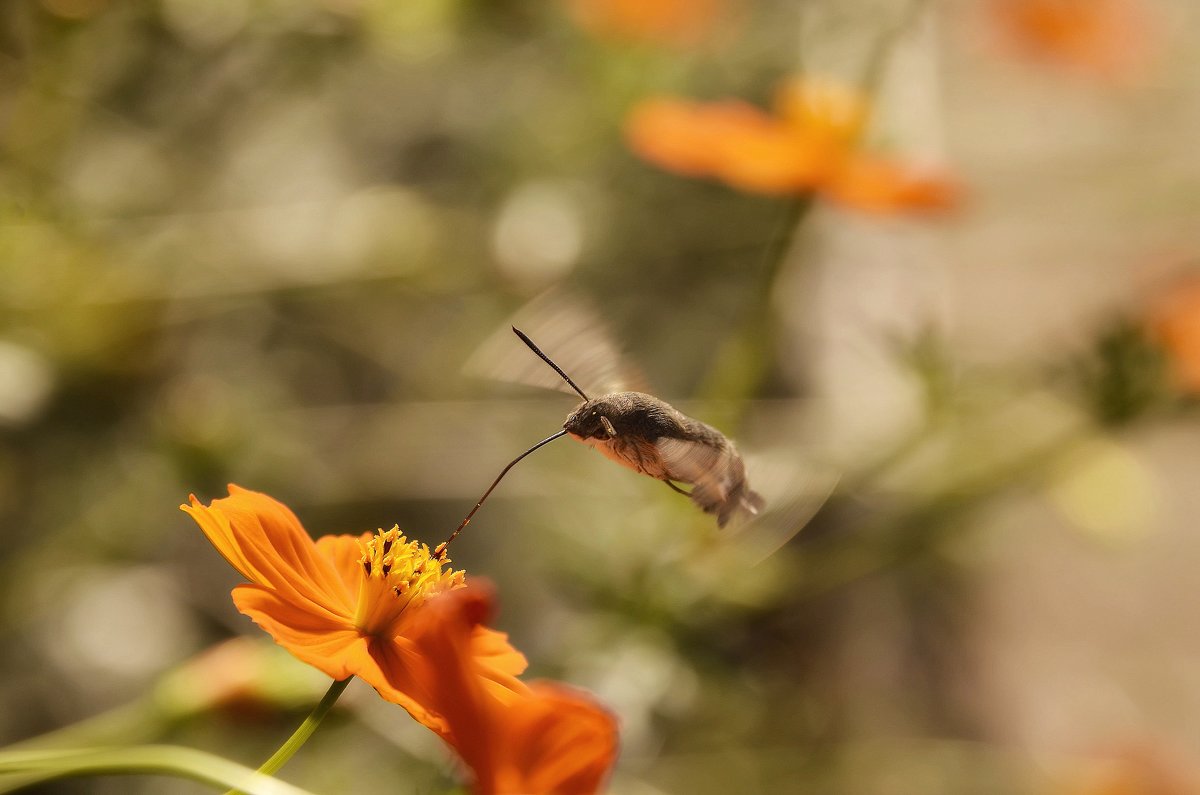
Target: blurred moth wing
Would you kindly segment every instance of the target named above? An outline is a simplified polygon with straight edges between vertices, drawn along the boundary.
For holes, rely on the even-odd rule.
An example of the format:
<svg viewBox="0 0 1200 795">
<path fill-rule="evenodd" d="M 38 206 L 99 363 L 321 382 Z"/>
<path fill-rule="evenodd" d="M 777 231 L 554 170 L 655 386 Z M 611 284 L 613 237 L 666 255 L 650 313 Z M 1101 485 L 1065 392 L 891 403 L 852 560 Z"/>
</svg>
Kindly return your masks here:
<svg viewBox="0 0 1200 795">
<path fill-rule="evenodd" d="M 691 484 L 690 498 L 705 512 L 715 514 L 721 527 L 736 519 L 757 516 L 765 506 L 765 501 L 759 493 L 750 488 L 743 459 L 732 442 L 722 435 L 720 440 L 689 440 L 665 437 L 659 439 L 654 443 L 670 479 Z"/>
<path fill-rule="evenodd" d="M 552 370 L 519 345 L 515 345 L 510 326 L 521 329 L 532 337 L 540 348 L 566 371 L 591 396 L 627 390 L 645 391 L 644 377 L 623 355 L 599 313 L 583 298 L 561 289 L 554 289 L 538 296 L 517 311 L 508 322 L 486 339 L 464 364 L 464 372 L 475 377 L 520 384 L 575 394 L 569 385 Z"/>
<path fill-rule="evenodd" d="M 766 506 L 758 515 L 736 525 L 723 540 L 738 547 L 740 556 L 747 565 L 756 565 L 774 554 L 805 528 L 832 496 L 840 480 L 840 472 L 828 466 L 821 466 L 806 459 L 803 452 L 792 449 L 776 449 L 747 455 L 745 463 L 749 474 L 764 498 Z"/>
</svg>

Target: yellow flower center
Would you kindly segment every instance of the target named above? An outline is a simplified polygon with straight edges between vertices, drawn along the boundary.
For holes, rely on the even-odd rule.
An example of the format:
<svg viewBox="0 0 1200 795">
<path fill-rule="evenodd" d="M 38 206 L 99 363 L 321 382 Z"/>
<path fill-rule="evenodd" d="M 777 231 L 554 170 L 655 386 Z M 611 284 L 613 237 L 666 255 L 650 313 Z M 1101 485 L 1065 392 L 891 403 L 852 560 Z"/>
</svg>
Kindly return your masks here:
<svg viewBox="0 0 1200 795">
<path fill-rule="evenodd" d="M 465 585 L 465 572 L 442 569 L 450 562 L 443 550 L 441 555 L 432 553 L 427 545 L 408 540 L 395 526 L 387 531 L 379 530 L 368 540 L 359 542 L 362 555 L 359 562 L 363 572 L 354 620 L 356 628 L 365 635 L 384 637 L 396 634 L 396 624 L 408 609 L 418 607 L 430 598 L 445 591 Z"/>
</svg>

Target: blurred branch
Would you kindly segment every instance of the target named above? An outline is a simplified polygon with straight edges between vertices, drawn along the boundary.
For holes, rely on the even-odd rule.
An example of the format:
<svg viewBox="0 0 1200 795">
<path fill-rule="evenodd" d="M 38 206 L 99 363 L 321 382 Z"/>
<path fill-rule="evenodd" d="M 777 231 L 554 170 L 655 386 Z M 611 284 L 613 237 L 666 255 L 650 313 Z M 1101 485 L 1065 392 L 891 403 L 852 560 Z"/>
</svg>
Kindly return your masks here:
<svg viewBox="0 0 1200 795">
<path fill-rule="evenodd" d="M 861 85 L 866 92 L 872 93 L 882 80 L 887 62 L 894 51 L 896 42 L 920 19 L 930 5 L 930 0 L 913 0 L 895 24 L 885 30 L 880 36 L 868 57 L 861 81 Z"/>
<path fill-rule="evenodd" d="M 1047 442 L 1017 456 L 976 477 L 954 481 L 934 495 L 892 516 L 886 516 L 859 526 L 851 536 L 838 538 L 809 548 L 806 553 L 815 564 L 808 573 L 802 590 L 805 597 L 810 598 L 915 559 L 942 542 L 962 526 L 966 518 L 999 497 L 1036 482 L 1060 465 L 1094 436 L 1092 425 L 1085 424 L 1066 430 Z"/>
</svg>

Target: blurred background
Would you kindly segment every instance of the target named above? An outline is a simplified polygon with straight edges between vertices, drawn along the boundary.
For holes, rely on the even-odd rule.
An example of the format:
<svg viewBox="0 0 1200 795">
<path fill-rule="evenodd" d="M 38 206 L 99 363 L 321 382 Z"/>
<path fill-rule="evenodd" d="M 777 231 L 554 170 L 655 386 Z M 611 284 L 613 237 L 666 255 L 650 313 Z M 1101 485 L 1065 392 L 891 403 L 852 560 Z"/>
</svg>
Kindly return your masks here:
<svg viewBox="0 0 1200 795">
<path fill-rule="evenodd" d="M 228 599 L 239 579 L 177 507 L 191 491 L 208 502 L 234 481 L 289 503 L 315 536 L 392 526 L 433 544 L 445 538 L 510 458 L 558 428 L 574 404 L 570 396 L 473 377 L 463 364 L 527 302 L 551 289 L 592 305 L 656 393 L 734 437 L 774 510 L 761 523 L 724 533 L 683 499 L 567 440 L 532 455 L 507 478 L 454 547 L 455 565 L 498 584 L 501 627 L 531 659 L 531 673 L 588 688 L 621 716 L 623 753 L 610 787 L 614 793 L 1045 793 L 1151 795 L 1200 792 L 1199 514 L 1200 265 L 1200 8 L 1187 0 L 724 0 L 630 3 L 617 0 L 10 0 L 0 13 L 0 742 L 161 742 L 193 745 L 255 767 L 288 735 L 328 683 L 272 646 Z M 778 81 L 799 72 L 857 84 L 874 103 L 865 139 L 873 148 L 952 170 L 965 193 L 956 212 L 925 216 L 870 215 L 805 197 L 760 196 L 662 171 L 630 154 L 620 129 L 633 102 L 660 94 L 767 104 Z M 454 763 L 430 732 L 358 686 L 282 776 L 316 792 L 454 792 Z M 41 785 L 44 793 L 203 792 L 189 782 L 117 777 Z"/>
</svg>

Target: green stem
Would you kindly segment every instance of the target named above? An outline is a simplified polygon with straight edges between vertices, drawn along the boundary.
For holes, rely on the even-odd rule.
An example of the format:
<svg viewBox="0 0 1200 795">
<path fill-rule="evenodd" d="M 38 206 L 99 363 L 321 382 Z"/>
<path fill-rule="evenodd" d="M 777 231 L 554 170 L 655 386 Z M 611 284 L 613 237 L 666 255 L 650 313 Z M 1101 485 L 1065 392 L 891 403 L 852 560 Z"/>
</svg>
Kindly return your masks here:
<svg viewBox="0 0 1200 795">
<path fill-rule="evenodd" d="M 794 243 L 797 232 L 814 204 L 813 193 L 807 192 L 789 201 L 777 231 L 764 251 L 758 269 L 755 289 L 748 302 L 750 308 L 741 329 L 722 344 L 714 357 L 714 363 L 699 393 L 708 397 L 741 398 L 740 404 L 757 393 L 766 377 L 774 356 L 772 319 L 768 307 L 770 296 Z M 884 67 L 896 41 L 925 13 L 930 0 L 912 0 L 898 21 L 879 37 L 868 58 L 861 81 L 865 92 L 872 93 L 881 79 Z M 728 417 L 723 424 L 730 425 L 736 418 Z"/>
<path fill-rule="evenodd" d="M 766 376 L 772 355 L 772 319 L 768 310 L 770 295 L 794 242 L 797 231 L 813 204 L 812 194 L 807 193 L 788 202 L 775 232 L 760 258 L 754 291 L 748 298 L 746 315 L 742 327 L 719 347 L 709 375 L 699 393 L 711 398 L 748 398 L 754 396 Z"/>
<path fill-rule="evenodd" d="M 333 682 L 329 689 L 317 705 L 296 730 L 271 757 L 258 768 L 259 773 L 271 775 L 278 771 L 304 744 L 312 735 L 353 678 L 348 677 L 342 680 Z M 243 795 L 238 789 L 232 789 L 225 795 Z"/>
<path fill-rule="evenodd" d="M 811 193 L 806 193 L 788 202 L 776 233 L 762 256 L 759 267 L 760 277 L 756 296 L 762 303 L 768 297 L 784 261 L 791 249 L 797 231 L 801 222 L 813 205 L 813 197 Z"/>
<path fill-rule="evenodd" d="M 0 751 L 0 793 L 13 791 L 39 782 L 66 777 L 125 774 L 150 775 L 171 775 L 223 786 L 232 786 L 249 795 L 312 795 L 307 791 L 249 769 L 223 758 L 193 749 L 174 746 L 149 745 L 118 748 L 96 748 L 65 750 Z"/>
</svg>

